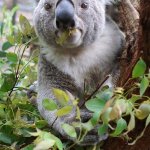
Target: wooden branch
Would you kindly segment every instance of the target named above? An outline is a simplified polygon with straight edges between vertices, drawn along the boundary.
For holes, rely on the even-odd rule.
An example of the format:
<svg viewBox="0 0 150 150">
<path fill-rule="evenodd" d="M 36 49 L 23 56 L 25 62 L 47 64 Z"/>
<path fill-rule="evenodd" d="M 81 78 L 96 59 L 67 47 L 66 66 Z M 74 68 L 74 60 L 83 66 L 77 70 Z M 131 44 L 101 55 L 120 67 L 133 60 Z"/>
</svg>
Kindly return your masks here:
<svg viewBox="0 0 150 150">
<path fill-rule="evenodd" d="M 129 45 L 131 46 L 131 50 L 133 50 L 132 54 L 131 52 L 132 58 L 132 59 L 127 62 L 129 63 L 125 63 L 125 67 L 127 68 L 124 68 L 125 72 L 122 71 L 120 79 L 121 79 L 123 83 L 121 84 L 125 84 L 125 79 L 128 79 L 130 77 L 129 73 L 130 74 L 134 65 L 134 64 L 140 56 L 145 60 L 148 66 L 148 71 L 150 67 L 150 1 L 148 0 L 141 0 L 140 3 L 140 18 L 139 27 L 137 28 L 135 22 L 135 30 L 139 29 L 137 33 L 138 37 L 136 36 L 134 40 L 136 40 L 135 41 L 134 45 L 130 45 L 130 40 L 129 42 L 127 41 L 127 47 L 130 48 Z M 150 148 L 150 143 L 149 145 L 150 139 L 149 137 L 150 133 L 150 126 L 148 127 L 147 127 L 146 131 L 141 139 L 138 140 L 135 144 L 136 145 L 129 146 L 126 141 L 120 138 L 110 138 L 107 140 L 105 142 L 102 148 L 105 150 L 149 150 Z M 141 133 L 145 125 L 145 123 L 146 122 L 137 120 L 136 123 L 136 128 L 130 133 L 130 137 L 131 137 L 134 139 Z M 133 36 L 132 33 L 134 33 L 133 24 L 131 28 L 129 27 L 125 29 L 128 30 L 132 29 L 131 30 L 131 35 L 130 33 L 129 35 L 129 39 L 132 39 Z M 150 96 L 150 91 L 146 92 L 147 96 Z M 126 25 L 128 24 L 127 21 L 125 20 Z M 125 18 L 129 18 L 132 16 L 129 16 Z M 126 76 L 129 76 L 126 78 L 124 77 Z M 127 31 L 126 34 L 128 33 Z M 125 74 L 125 76 L 124 75 L 122 74 Z M 123 76 L 123 80 L 122 78 Z"/>
<path fill-rule="evenodd" d="M 132 4 L 130 0 L 122 0 L 120 3 L 119 8 L 120 14 L 120 18 L 122 22 L 122 24 L 126 37 L 126 42 L 125 46 L 120 63 L 121 69 L 120 67 L 121 72 L 120 79 L 119 77 L 118 84 L 116 85 L 120 86 L 124 86 L 125 84 L 131 76 L 132 70 L 137 61 L 140 56 L 140 51 L 139 53 L 137 46 L 138 40 L 138 36 L 139 18 L 139 14 L 138 12 Z"/>
<path fill-rule="evenodd" d="M 141 49 L 142 55 L 142 56 L 149 68 L 150 66 L 150 1 L 148 0 L 141 0 L 140 19 L 141 17 L 140 24 L 140 33 L 139 46 L 140 51 Z"/>
</svg>

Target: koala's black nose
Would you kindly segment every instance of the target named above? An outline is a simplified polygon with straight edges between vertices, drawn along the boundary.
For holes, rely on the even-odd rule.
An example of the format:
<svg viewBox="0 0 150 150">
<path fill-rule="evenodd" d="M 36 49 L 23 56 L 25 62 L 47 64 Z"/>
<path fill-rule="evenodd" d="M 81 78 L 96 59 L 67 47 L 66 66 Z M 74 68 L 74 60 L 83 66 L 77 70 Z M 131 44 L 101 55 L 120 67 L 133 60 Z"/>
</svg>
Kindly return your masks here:
<svg viewBox="0 0 150 150">
<path fill-rule="evenodd" d="M 57 5 L 55 13 L 56 15 L 56 24 L 57 28 L 62 29 L 70 28 L 71 27 L 73 28 L 75 26 L 74 15 L 75 12 L 73 3 L 72 4 L 71 0 L 60 0 Z"/>
</svg>

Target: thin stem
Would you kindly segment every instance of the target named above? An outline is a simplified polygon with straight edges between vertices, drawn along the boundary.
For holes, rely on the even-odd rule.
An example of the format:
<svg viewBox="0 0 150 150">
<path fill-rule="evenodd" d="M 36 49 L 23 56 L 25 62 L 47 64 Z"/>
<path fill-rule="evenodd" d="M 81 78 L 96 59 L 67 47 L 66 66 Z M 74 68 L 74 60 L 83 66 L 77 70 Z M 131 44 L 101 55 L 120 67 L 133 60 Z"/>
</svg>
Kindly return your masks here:
<svg viewBox="0 0 150 150">
<path fill-rule="evenodd" d="M 108 76 L 110 75 L 106 76 L 104 80 L 100 83 L 99 83 L 94 91 L 81 103 L 79 105 L 80 108 L 84 106 L 86 101 L 92 98 L 98 91 L 107 80 L 110 76 Z"/>
</svg>

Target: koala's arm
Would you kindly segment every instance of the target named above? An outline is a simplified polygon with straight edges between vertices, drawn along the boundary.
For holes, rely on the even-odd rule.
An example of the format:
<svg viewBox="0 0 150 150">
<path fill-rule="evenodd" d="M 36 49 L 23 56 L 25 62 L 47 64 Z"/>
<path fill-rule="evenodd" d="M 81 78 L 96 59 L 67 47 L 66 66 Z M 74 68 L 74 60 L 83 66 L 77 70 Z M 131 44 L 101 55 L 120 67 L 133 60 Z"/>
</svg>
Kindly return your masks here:
<svg viewBox="0 0 150 150">
<path fill-rule="evenodd" d="M 56 131 L 57 131 L 63 135 L 64 135 L 64 133 L 61 126 L 62 122 L 70 123 L 75 116 L 75 109 L 74 107 L 72 113 L 68 116 L 61 118 L 57 118 L 56 114 L 55 116 L 55 111 L 49 111 L 44 108 L 42 103 L 44 99 L 48 98 L 54 100 L 58 105 L 58 103 L 52 92 L 52 88 L 59 88 L 63 90 L 70 90 L 74 88 L 70 87 L 70 89 L 67 89 L 67 82 L 69 82 L 67 76 L 66 76 L 57 70 L 52 64 L 48 63 L 42 55 L 41 55 L 39 59 L 38 69 L 38 90 L 37 103 L 38 109 L 43 117 L 47 120 L 49 125 L 54 127 Z"/>
<path fill-rule="evenodd" d="M 57 88 L 68 91 L 75 96 L 81 95 L 79 93 L 75 93 L 80 90 L 73 84 L 73 80 L 71 80 L 69 76 L 65 75 L 61 72 L 55 67 L 52 64 L 48 63 L 41 55 L 39 62 L 38 83 L 38 92 L 37 103 L 38 109 L 40 113 L 43 117 L 53 129 L 62 135 L 62 136 L 67 138 L 68 139 L 75 141 L 76 139 L 71 138 L 68 136 L 66 134 L 62 128 L 62 124 L 65 123 L 71 124 L 74 121 L 76 121 L 76 110 L 75 106 L 70 114 L 63 117 L 58 117 L 55 115 L 55 111 L 49 111 L 44 108 L 42 103 L 43 99 L 48 98 L 55 100 L 56 103 L 58 103 L 57 100 L 53 94 L 52 89 L 53 88 Z M 91 132 L 85 137 L 83 142 L 79 144 L 84 145 L 92 145 L 102 140 L 102 138 L 98 136 L 94 129 L 92 132 Z M 91 118 L 92 114 L 83 108 L 81 111 L 81 118 L 83 122 L 86 121 Z M 72 104 L 72 101 L 69 101 L 70 105 Z"/>
</svg>

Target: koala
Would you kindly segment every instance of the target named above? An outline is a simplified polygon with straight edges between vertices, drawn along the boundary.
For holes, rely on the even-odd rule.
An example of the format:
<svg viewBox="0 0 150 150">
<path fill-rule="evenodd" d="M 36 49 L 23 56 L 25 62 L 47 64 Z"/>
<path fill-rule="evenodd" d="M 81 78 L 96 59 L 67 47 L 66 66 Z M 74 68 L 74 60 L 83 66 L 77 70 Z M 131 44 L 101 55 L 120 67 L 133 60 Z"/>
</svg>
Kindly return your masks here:
<svg viewBox="0 0 150 150">
<path fill-rule="evenodd" d="M 72 140 L 76 140 L 67 136 L 62 128 L 62 124 L 65 123 L 71 124 L 75 120 L 76 114 L 76 108 L 75 106 L 70 114 L 59 118 L 58 119 L 54 111 L 48 111 L 43 107 L 42 103 L 43 99 L 47 98 L 52 99 L 59 105 L 57 100 L 52 91 L 53 88 L 58 88 L 62 90 L 70 92 L 74 97 L 78 97 L 82 101 L 82 96 L 84 92 L 84 88 L 85 82 L 92 90 L 96 87 L 98 83 L 102 82 L 108 74 L 113 74 L 114 70 L 117 65 L 117 58 L 120 54 L 124 41 L 124 37 L 122 33 L 115 22 L 105 14 L 106 6 L 112 0 L 40 0 L 34 12 L 34 22 L 35 30 L 39 38 L 41 48 L 40 53 L 38 67 L 38 87 L 37 106 L 39 111 L 43 118 L 47 120 L 49 125 L 53 127 L 54 130 L 64 137 Z M 81 145 L 93 145 L 99 142 L 105 138 L 103 137 L 99 137 L 97 133 L 94 131 L 87 134 L 84 139 Z M 81 110 L 81 118 L 83 122 L 84 122 L 90 118 L 92 113 L 87 110 L 84 106 Z M 64 32 L 69 30 L 73 30 L 61 45 L 57 40 L 63 36 Z M 108 83 L 113 84 L 112 77 Z M 70 99 L 70 104 L 74 103 Z"/>
</svg>

